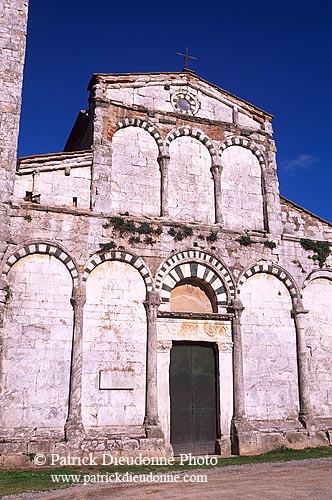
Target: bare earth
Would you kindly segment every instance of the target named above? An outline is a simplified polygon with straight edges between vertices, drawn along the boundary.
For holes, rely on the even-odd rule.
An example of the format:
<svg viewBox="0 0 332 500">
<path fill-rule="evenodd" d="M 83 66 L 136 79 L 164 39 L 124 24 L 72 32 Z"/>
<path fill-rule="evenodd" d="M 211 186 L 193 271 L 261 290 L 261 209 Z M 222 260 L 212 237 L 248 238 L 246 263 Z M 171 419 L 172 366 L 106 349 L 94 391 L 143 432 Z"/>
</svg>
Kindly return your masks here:
<svg viewBox="0 0 332 500">
<path fill-rule="evenodd" d="M 160 500 L 176 499 L 183 500 L 308 500 L 332 500 L 332 458 L 319 459 L 282 463 L 248 465 L 204 470 L 191 470 L 189 474 L 207 474 L 209 482 L 201 484 L 189 483 L 146 484 L 124 485 L 99 484 L 84 486 L 77 486 L 66 490 L 35 494 L 27 494 L 4 497 L 2 499 L 43 500 L 133 500 L 153 499 Z M 184 471 L 181 476 L 189 473 Z"/>
</svg>

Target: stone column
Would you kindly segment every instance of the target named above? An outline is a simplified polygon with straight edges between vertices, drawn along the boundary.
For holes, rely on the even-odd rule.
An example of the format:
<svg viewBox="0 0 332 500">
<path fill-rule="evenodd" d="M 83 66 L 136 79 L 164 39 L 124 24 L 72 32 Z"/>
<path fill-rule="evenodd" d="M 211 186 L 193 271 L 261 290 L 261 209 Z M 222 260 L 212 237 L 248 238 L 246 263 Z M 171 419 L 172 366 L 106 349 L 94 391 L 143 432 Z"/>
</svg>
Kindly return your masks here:
<svg viewBox="0 0 332 500">
<path fill-rule="evenodd" d="M 221 179 L 222 167 L 219 159 L 215 159 L 211 167 L 211 173 L 213 178 L 214 186 L 215 209 L 215 223 L 222 223 L 222 204 L 221 183 Z"/>
<path fill-rule="evenodd" d="M 241 317 L 244 307 L 239 299 L 233 299 L 232 305 L 234 310 L 233 331 L 233 353 L 234 393 L 234 410 L 233 419 L 237 420 L 241 420 L 245 414 L 244 391 L 243 366 L 242 338 L 241 331 Z"/>
<path fill-rule="evenodd" d="M 159 165 L 161 174 L 161 211 L 160 215 L 166 217 L 169 215 L 168 208 L 168 172 L 169 168 L 170 158 L 169 153 L 163 152 L 158 158 Z"/>
<path fill-rule="evenodd" d="M 297 353 L 298 373 L 299 395 L 299 405 L 300 403 L 299 419 L 303 426 L 307 429 L 311 428 L 314 424 L 312 414 L 312 408 L 310 398 L 310 381 L 308 369 L 308 356 L 305 337 L 304 313 L 305 315 L 309 311 L 304 309 L 302 303 L 299 301 L 293 309 L 292 313 L 294 318 L 296 330 L 297 342 Z"/>
<path fill-rule="evenodd" d="M 65 427 L 65 432 L 67 439 L 72 440 L 79 439 L 84 436 L 84 429 L 82 421 L 81 400 L 82 402 L 82 372 L 83 350 L 83 319 L 84 305 L 86 301 L 86 291 L 84 286 L 74 287 L 71 301 L 74 312 L 74 325 L 73 332 L 72 353 L 69 396 L 69 405 L 68 416 Z"/>
<path fill-rule="evenodd" d="M 246 418 L 245 411 L 244 386 L 243 367 L 242 333 L 241 328 L 241 317 L 244 307 L 239 299 L 233 299 L 232 306 L 234 311 L 233 330 L 233 380 L 234 402 L 234 410 L 231 428 L 231 441 L 233 454 L 255 454 L 257 450 L 256 438 L 250 423 Z"/>
<path fill-rule="evenodd" d="M 158 406 L 158 395 L 157 372 L 157 312 L 160 302 L 160 298 L 159 293 L 155 291 L 147 292 L 147 300 L 145 304 L 147 316 L 147 342 L 146 375 L 146 410 L 144 424 L 146 431 L 147 437 L 156 438 L 163 438 L 163 434 L 159 425 Z"/>
</svg>

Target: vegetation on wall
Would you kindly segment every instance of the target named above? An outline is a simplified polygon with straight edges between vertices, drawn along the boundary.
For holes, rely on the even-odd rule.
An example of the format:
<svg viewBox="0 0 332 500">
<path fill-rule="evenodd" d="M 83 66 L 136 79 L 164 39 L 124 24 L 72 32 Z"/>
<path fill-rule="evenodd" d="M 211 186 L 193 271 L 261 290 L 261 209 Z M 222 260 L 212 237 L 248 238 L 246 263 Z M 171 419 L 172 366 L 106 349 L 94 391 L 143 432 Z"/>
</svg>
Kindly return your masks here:
<svg viewBox="0 0 332 500">
<path fill-rule="evenodd" d="M 265 241 L 264 244 L 264 246 L 269 248 L 272 249 L 276 248 L 277 245 L 276 244 L 274 241 Z"/>
<path fill-rule="evenodd" d="M 206 237 L 206 241 L 211 243 L 217 241 L 218 237 L 217 234 L 218 233 L 211 230 L 210 234 Z"/>
<path fill-rule="evenodd" d="M 244 236 L 242 236 L 235 241 L 237 241 L 243 246 L 249 246 L 257 242 L 255 242 L 255 241 L 250 238 L 250 236 L 246 235 Z"/>
<path fill-rule="evenodd" d="M 180 241 L 193 235 L 193 230 L 191 227 L 185 226 L 171 226 L 168 231 L 168 234 L 172 236 L 173 237 L 175 241 Z"/>
<path fill-rule="evenodd" d="M 300 242 L 301 246 L 306 250 L 315 252 L 313 256 L 308 256 L 319 263 L 319 267 L 323 267 L 325 263 L 327 258 L 331 254 L 329 242 L 325 241 L 312 240 L 308 239 L 301 239 Z"/>
<path fill-rule="evenodd" d="M 12 298 L 13 294 L 10 287 L 7 285 L 6 287 L 5 285 L 4 292 L 5 290 L 5 294 L 4 301 L 5 299 L 5 304 L 7 304 L 11 298 Z"/>
<path fill-rule="evenodd" d="M 111 218 L 109 221 L 103 224 L 103 228 L 107 229 L 112 227 L 114 232 L 118 234 L 121 238 L 128 237 L 128 241 L 130 244 L 139 243 L 144 243 L 151 246 L 156 243 L 156 239 L 152 236 L 159 236 L 163 231 L 162 225 L 155 227 L 151 224 L 147 222 L 137 223 L 131 219 L 116 216 Z M 105 253 L 117 247 L 116 242 L 112 241 L 105 244 L 100 244 L 100 248 L 99 253 Z M 123 249 L 123 247 L 118 247 L 118 249 Z"/>
<path fill-rule="evenodd" d="M 118 232 L 121 237 L 129 235 L 146 235 L 151 234 L 160 235 L 162 232 L 162 226 L 155 228 L 150 224 L 148 222 L 144 222 L 136 224 L 133 220 L 120 217 L 112 217 L 109 222 L 103 224 L 103 228 L 106 229 L 113 227 L 114 231 Z"/>
<path fill-rule="evenodd" d="M 109 242 L 104 244 L 105 243 L 101 243 L 99 244 L 100 248 L 97 252 L 99 254 L 104 254 L 116 248 L 117 246 L 116 244 L 113 240 Z"/>
</svg>

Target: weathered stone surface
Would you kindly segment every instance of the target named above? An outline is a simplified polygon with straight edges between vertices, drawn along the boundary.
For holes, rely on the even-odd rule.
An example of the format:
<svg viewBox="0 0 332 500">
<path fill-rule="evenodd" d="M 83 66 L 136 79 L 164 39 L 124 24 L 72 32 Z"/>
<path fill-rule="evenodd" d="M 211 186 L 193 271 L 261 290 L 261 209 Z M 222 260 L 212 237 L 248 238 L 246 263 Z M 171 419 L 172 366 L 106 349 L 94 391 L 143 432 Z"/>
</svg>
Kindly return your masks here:
<svg viewBox="0 0 332 500">
<path fill-rule="evenodd" d="M 0 39 L 0 135 L 1 139 L 0 156 L 0 258 L 2 258 L 5 248 L 5 244 L 9 237 L 9 219 L 7 213 L 8 204 L 13 194 L 16 165 L 17 148 L 21 101 L 21 95 L 23 75 L 23 68 L 25 53 L 28 0 L 2 0 L 0 7 L 0 20 L 2 35 Z"/>
<path fill-rule="evenodd" d="M 264 273 L 260 273 L 248 278 L 241 291 L 241 299 L 245 308 L 242 317 L 243 352 L 246 414 L 248 418 L 269 420 L 296 417 L 299 411 L 298 404 L 297 370 L 296 353 L 296 335 L 294 322 L 291 317 L 292 303 L 287 289 L 283 283 L 275 277 Z"/>
<path fill-rule="evenodd" d="M 214 347 L 217 368 L 216 449 L 222 454 L 236 453 L 247 454 L 259 453 L 283 446 L 298 448 L 331 444 L 331 329 L 332 259 L 329 255 L 319 268 L 313 253 L 302 248 L 301 237 L 332 242 L 332 225 L 279 196 L 271 115 L 188 72 L 170 74 L 94 75 L 90 85 L 90 110 L 85 115 L 84 144 L 92 150 L 82 151 L 82 139 L 75 143 L 75 126 L 70 141 L 73 151 L 22 158 L 15 169 L 27 2 L 6 0 L 1 3 L 0 18 L 7 36 L 0 41 L 0 53 L 5 62 L 0 80 L 1 133 L 3 140 L 1 159 L 0 280 L 1 388 L 0 440 L 1 466 L 29 465 L 29 453 L 110 453 L 117 456 L 164 456 L 172 453 L 170 394 L 170 353 L 174 342 L 200 343 Z M 14 33 L 6 19 L 15 18 L 21 30 Z M 14 73 L 9 72 L 12 57 Z"/>
</svg>

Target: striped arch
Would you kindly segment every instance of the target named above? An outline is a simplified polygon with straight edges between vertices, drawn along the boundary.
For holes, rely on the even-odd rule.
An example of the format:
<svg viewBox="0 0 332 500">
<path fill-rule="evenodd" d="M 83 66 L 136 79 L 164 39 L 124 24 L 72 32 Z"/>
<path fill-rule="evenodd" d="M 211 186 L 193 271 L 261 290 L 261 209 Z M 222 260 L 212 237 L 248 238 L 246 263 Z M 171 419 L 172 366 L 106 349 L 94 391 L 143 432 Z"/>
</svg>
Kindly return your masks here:
<svg viewBox="0 0 332 500">
<path fill-rule="evenodd" d="M 14 264 L 21 259 L 29 255 L 36 254 L 43 254 L 53 256 L 62 262 L 68 270 L 73 280 L 73 286 L 77 286 L 79 283 L 79 278 L 78 267 L 73 259 L 66 250 L 62 249 L 59 245 L 49 242 L 37 241 L 19 247 L 6 261 L 2 272 L 3 276 L 6 276 Z"/>
<path fill-rule="evenodd" d="M 263 273 L 270 274 L 276 277 L 281 281 L 282 281 L 288 290 L 290 295 L 293 302 L 297 302 L 300 298 L 300 294 L 297 286 L 294 280 L 291 276 L 286 270 L 275 264 L 264 261 L 265 262 L 260 262 L 252 266 L 243 273 L 239 280 L 237 290 L 239 296 L 241 291 L 242 286 L 247 279 L 255 274 L 259 273 Z"/>
<path fill-rule="evenodd" d="M 302 290 L 312 281 L 319 278 L 323 278 L 328 279 L 332 281 L 332 270 L 328 269 L 318 269 L 309 273 L 306 277 L 304 281 L 302 286 Z"/>
<path fill-rule="evenodd" d="M 171 292 L 177 283 L 186 278 L 199 278 L 209 284 L 216 294 L 217 301 L 217 305 L 221 307 L 227 305 L 230 299 L 235 297 L 235 288 L 230 274 L 226 267 L 221 262 L 211 255 L 198 250 L 190 250 L 175 254 L 162 264 L 156 276 L 155 286 L 157 290 L 160 290 L 161 298 L 161 303 L 169 303 Z"/>
<path fill-rule="evenodd" d="M 146 286 L 146 289 L 148 292 L 152 290 L 152 281 L 149 270 L 141 258 L 127 252 L 123 251 L 111 251 L 104 255 L 100 254 L 101 255 L 96 254 L 90 258 L 85 267 L 83 278 L 83 282 L 86 282 L 88 278 L 90 273 L 99 265 L 104 262 L 114 260 L 124 262 L 129 264 L 136 268 L 139 272 L 143 279 Z"/>
<path fill-rule="evenodd" d="M 165 145 L 168 150 L 171 142 L 177 138 L 183 136 L 188 136 L 192 137 L 196 139 L 206 146 L 212 158 L 218 156 L 211 140 L 205 133 L 198 129 L 193 129 L 189 126 L 185 126 L 174 130 L 169 133 L 166 139 Z"/>
<path fill-rule="evenodd" d="M 154 125 L 142 119 L 138 118 L 127 118 L 117 123 L 117 128 L 115 132 L 121 129 L 132 126 L 141 128 L 149 133 L 153 137 L 157 144 L 160 155 L 163 147 L 163 143 L 160 132 L 158 130 Z"/>
<path fill-rule="evenodd" d="M 257 158 L 260 165 L 262 166 L 266 164 L 264 156 L 262 152 L 256 144 L 248 139 L 244 137 L 236 136 L 229 138 L 220 145 L 220 151 L 222 152 L 229 147 L 234 146 L 240 146 L 250 150 Z"/>
</svg>

